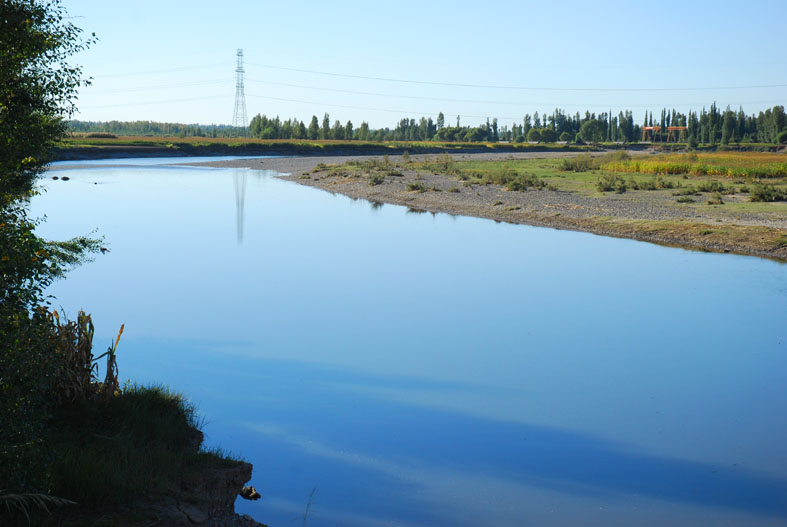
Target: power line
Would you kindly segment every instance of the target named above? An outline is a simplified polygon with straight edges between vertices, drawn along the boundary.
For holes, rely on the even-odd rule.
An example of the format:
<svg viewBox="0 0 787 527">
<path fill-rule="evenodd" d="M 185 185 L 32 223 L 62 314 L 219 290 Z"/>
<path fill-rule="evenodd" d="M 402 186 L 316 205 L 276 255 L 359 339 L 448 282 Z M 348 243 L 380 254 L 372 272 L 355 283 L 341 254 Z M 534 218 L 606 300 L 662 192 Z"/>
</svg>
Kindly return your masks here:
<svg viewBox="0 0 787 527">
<path fill-rule="evenodd" d="M 108 93 L 106 94 L 133 92 L 157 90 L 158 89 L 164 89 L 186 87 L 207 85 L 230 82 L 233 78 L 228 78 L 199 81 L 151 86 L 120 89 L 102 90 L 90 90 L 90 93 Z"/>
<path fill-rule="evenodd" d="M 123 77 L 144 75 L 153 74 L 178 72 L 196 70 L 213 68 L 218 67 L 225 67 L 226 63 L 218 63 L 220 64 L 215 64 L 195 66 L 163 69 L 159 70 L 152 70 L 136 72 L 130 72 L 110 74 L 103 74 L 94 76 L 93 78 L 106 78 Z"/>
<path fill-rule="evenodd" d="M 130 103 L 118 103 L 106 105 L 88 106 L 80 106 L 78 110 L 87 109 L 110 108 L 118 107 L 141 106 L 152 104 L 165 104 L 203 100 L 228 98 L 231 96 L 227 94 L 223 94 L 219 95 L 207 96 L 200 97 L 186 98 L 163 100 L 142 102 Z"/>
<path fill-rule="evenodd" d="M 619 102 L 611 103 L 595 103 L 573 104 L 567 105 L 561 102 L 503 101 L 468 99 L 460 99 L 436 97 L 415 96 L 387 93 L 372 92 L 338 89 L 296 84 L 284 83 L 272 81 L 261 81 L 247 78 L 249 82 L 287 87 L 360 95 L 417 100 L 425 100 L 443 102 L 505 105 L 518 106 L 535 106 L 539 105 L 546 106 L 563 106 L 586 107 L 590 106 L 599 107 L 607 107 L 648 108 L 659 106 L 652 104 L 623 104 Z M 707 104 L 707 101 L 701 103 L 687 102 L 674 103 L 664 106 L 696 106 Z M 765 104 L 779 101 L 757 101 L 743 102 L 738 104 Z"/>
<path fill-rule="evenodd" d="M 678 91 L 700 91 L 754 89 L 787 87 L 787 84 L 778 84 L 735 86 L 698 87 L 680 88 L 676 87 L 640 88 L 603 88 L 532 86 L 498 85 L 473 84 L 403 79 L 347 74 L 261 64 L 249 62 L 249 65 L 265 68 L 339 77 L 400 83 L 475 88 L 538 91 L 576 91 L 599 92 L 646 92 L 663 91 L 667 92 Z"/>
</svg>

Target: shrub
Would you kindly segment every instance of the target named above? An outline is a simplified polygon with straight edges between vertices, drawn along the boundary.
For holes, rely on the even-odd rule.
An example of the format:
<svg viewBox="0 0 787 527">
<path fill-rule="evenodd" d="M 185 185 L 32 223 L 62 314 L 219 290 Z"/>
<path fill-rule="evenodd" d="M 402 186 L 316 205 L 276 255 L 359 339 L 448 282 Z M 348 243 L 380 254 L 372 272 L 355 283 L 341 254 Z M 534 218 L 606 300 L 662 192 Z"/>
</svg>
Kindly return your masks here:
<svg viewBox="0 0 787 527">
<path fill-rule="evenodd" d="M 409 182 L 411 183 L 407 183 L 406 187 L 408 191 L 424 192 L 426 189 L 421 183 L 413 182 Z"/>
<path fill-rule="evenodd" d="M 614 174 L 604 174 L 599 179 L 596 186 L 600 192 L 613 191 L 613 190 L 617 193 L 625 193 L 627 188 L 626 181 L 621 176 Z"/>
<path fill-rule="evenodd" d="M 528 142 L 537 142 L 541 141 L 541 132 L 537 129 L 532 127 L 528 133 L 527 138 Z"/>
<path fill-rule="evenodd" d="M 681 203 L 695 203 L 695 200 L 691 197 L 687 195 L 686 196 L 682 196 L 678 198 L 677 198 L 676 202 Z"/>
<path fill-rule="evenodd" d="M 750 201 L 755 202 L 764 202 L 787 201 L 787 190 L 782 189 L 771 185 L 754 185 L 750 190 Z"/>
<path fill-rule="evenodd" d="M 712 205 L 722 205 L 724 204 L 721 193 L 717 192 L 716 192 L 712 194 L 712 196 L 707 200 L 707 204 Z"/>
<path fill-rule="evenodd" d="M 584 153 L 572 158 L 563 159 L 561 162 L 560 168 L 566 171 L 585 172 L 593 169 L 593 157 L 588 153 Z"/>
<path fill-rule="evenodd" d="M 559 137 L 560 141 L 569 142 L 571 138 L 571 135 L 567 132 L 562 132 Z"/>
<path fill-rule="evenodd" d="M 368 177 L 369 185 L 372 186 L 378 185 L 384 183 L 385 179 L 384 175 L 377 173 L 373 174 L 370 174 Z"/>
<path fill-rule="evenodd" d="M 708 181 L 700 182 L 697 187 L 697 190 L 701 192 L 723 192 L 727 189 L 724 184 L 720 182 L 711 180 L 712 181 Z"/>
<path fill-rule="evenodd" d="M 776 135 L 776 143 L 779 144 L 787 144 L 787 130 L 785 130 Z"/>
</svg>

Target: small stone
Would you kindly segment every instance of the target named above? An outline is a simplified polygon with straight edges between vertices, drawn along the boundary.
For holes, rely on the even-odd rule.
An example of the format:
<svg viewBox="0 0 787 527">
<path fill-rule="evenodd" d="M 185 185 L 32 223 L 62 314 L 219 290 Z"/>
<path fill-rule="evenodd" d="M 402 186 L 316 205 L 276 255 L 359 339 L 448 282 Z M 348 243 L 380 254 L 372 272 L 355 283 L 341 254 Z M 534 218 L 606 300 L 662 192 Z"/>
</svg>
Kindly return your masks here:
<svg viewBox="0 0 787 527">
<path fill-rule="evenodd" d="M 261 496 L 256 490 L 253 486 L 243 486 L 239 494 L 242 498 L 248 500 L 253 500 L 251 501 L 257 500 L 261 498 Z"/>
</svg>

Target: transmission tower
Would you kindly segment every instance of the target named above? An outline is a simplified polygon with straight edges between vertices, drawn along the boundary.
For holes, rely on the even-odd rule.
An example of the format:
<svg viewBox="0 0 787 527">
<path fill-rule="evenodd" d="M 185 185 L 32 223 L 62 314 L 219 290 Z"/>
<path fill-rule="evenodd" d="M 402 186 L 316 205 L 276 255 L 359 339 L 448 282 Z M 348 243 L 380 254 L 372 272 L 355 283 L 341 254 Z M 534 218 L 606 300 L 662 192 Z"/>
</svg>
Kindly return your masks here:
<svg viewBox="0 0 787 527">
<path fill-rule="evenodd" d="M 232 126 L 245 128 L 247 125 L 247 118 L 244 87 L 243 49 L 238 49 L 237 53 L 236 80 L 236 92 L 234 112 L 233 113 Z"/>
</svg>

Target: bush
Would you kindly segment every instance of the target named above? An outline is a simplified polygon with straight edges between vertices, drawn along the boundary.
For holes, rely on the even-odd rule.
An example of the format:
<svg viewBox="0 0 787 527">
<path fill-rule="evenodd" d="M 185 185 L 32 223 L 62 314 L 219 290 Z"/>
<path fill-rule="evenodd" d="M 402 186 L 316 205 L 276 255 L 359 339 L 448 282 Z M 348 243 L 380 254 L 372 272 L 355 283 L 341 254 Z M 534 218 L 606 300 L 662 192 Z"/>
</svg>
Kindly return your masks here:
<svg viewBox="0 0 787 527">
<path fill-rule="evenodd" d="M 550 128 L 542 128 L 540 132 L 541 141 L 548 143 L 552 143 L 556 141 L 558 137 L 558 133 Z"/>
<path fill-rule="evenodd" d="M 620 176 L 615 174 L 604 174 L 599 179 L 596 186 L 600 192 L 614 191 L 617 193 L 624 193 L 627 189 L 626 181 Z"/>
<path fill-rule="evenodd" d="M 776 143 L 779 144 L 787 144 L 787 130 L 784 130 L 777 134 L 776 139 Z"/>
<path fill-rule="evenodd" d="M 517 174 L 504 183 L 508 191 L 525 191 L 530 187 L 540 190 L 546 187 L 546 183 L 539 177 L 533 174 Z"/>
<path fill-rule="evenodd" d="M 368 177 L 369 185 L 372 186 L 378 185 L 384 183 L 385 179 L 384 175 L 377 173 L 373 174 L 370 174 Z"/>
<path fill-rule="evenodd" d="M 771 185 L 754 185 L 750 190 L 750 201 L 755 202 L 766 202 L 787 201 L 787 190 L 782 189 Z"/>
<path fill-rule="evenodd" d="M 559 140 L 565 142 L 569 142 L 571 138 L 571 136 L 568 132 L 564 132 L 560 134 Z"/>
<path fill-rule="evenodd" d="M 415 182 L 411 182 L 406 185 L 407 190 L 410 191 L 422 192 L 426 191 L 426 188 L 420 183 Z"/>
<path fill-rule="evenodd" d="M 716 192 L 712 194 L 712 195 L 707 201 L 708 206 L 709 205 L 722 205 L 724 204 L 721 193 L 717 192 Z"/>
<path fill-rule="evenodd" d="M 588 153 L 584 153 L 572 158 L 562 159 L 560 166 L 561 170 L 580 172 L 585 172 L 593 169 L 593 157 Z"/>
<path fill-rule="evenodd" d="M 708 181 L 700 182 L 697 187 L 697 190 L 701 192 L 724 192 L 727 187 L 723 183 L 716 181 L 712 180 Z"/>
<path fill-rule="evenodd" d="M 532 127 L 528 133 L 527 138 L 528 142 L 537 142 L 541 141 L 541 132 L 537 129 L 533 128 Z"/>
</svg>

